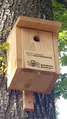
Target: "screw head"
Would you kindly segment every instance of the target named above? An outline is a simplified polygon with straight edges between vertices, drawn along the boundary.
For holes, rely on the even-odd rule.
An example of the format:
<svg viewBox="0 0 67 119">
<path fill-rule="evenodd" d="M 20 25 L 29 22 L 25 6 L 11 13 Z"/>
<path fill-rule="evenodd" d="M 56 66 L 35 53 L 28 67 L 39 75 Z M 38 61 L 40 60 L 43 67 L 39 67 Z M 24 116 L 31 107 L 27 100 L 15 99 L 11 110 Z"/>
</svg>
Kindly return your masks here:
<svg viewBox="0 0 67 119">
<path fill-rule="evenodd" d="M 38 71 L 38 75 L 41 75 L 40 71 L 39 73 Z"/>
</svg>

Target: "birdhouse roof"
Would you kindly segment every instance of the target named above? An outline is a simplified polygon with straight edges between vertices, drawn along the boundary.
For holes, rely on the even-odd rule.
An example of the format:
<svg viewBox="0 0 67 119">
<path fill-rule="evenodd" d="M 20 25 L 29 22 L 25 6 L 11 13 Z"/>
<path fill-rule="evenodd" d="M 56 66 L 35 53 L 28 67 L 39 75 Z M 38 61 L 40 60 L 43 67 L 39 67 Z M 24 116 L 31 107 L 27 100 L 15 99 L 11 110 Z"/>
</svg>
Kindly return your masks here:
<svg viewBox="0 0 67 119">
<path fill-rule="evenodd" d="M 58 32 L 58 30 L 59 30 L 61 26 L 61 22 L 59 22 L 48 20 L 35 18 L 22 16 L 18 16 L 20 17 L 18 18 L 15 25 L 18 27 L 22 27 L 32 29 L 41 30 L 51 32 Z"/>
</svg>

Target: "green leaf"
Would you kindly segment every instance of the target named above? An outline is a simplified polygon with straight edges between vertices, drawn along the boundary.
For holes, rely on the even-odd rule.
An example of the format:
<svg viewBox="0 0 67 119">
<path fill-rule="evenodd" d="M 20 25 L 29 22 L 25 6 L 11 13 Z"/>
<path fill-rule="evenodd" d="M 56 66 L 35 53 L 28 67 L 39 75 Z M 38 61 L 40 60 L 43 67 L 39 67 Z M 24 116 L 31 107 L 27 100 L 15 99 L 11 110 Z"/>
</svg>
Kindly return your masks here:
<svg viewBox="0 0 67 119">
<path fill-rule="evenodd" d="M 6 73 L 6 62 L 5 64 L 6 61 L 5 56 L 5 52 L 9 46 L 9 43 L 5 42 L 2 44 L 1 43 L 1 39 L 0 41 L 0 75 L 4 73 L 5 71 Z M 9 28 L 5 30 L 4 30 L 1 32 L 0 33 L 6 33 L 9 29 Z"/>
<path fill-rule="evenodd" d="M 0 32 L 1 33 L 5 33 L 11 29 L 9 28 L 6 29 Z"/>
</svg>

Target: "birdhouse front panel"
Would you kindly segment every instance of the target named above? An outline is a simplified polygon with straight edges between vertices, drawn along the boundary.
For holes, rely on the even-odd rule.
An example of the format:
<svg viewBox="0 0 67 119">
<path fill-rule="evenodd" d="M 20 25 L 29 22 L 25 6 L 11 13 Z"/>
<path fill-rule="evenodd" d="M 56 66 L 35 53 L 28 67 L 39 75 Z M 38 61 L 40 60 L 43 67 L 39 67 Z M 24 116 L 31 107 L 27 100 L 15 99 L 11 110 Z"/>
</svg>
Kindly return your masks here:
<svg viewBox="0 0 67 119">
<path fill-rule="evenodd" d="M 22 61 L 24 62 L 23 65 L 25 65 L 21 67 L 26 68 L 38 70 L 40 70 L 52 72 L 55 72 L 55 67 L 54 56 L 53 41 L 52 37 L 52 33 L 48 32 L 41 31 L 29 29 L 21 28 L 21 34 L 22 50 Z M 23 55 L 24 53 L 24 57 Z"/>
<path fill-rule="evenodd" d="M 20 17 L 20 20 L 16 22 L 16 23 L 9 36 L 7 40 L 7 43 L 8 41 L 10 45 L 7 51 L 7 60 L 8 64 L 7 77 L 7 86 L 9 89 L 20 90 L 30 91 L 37 92 L 46 93 L 50 93 L 60 73 L 58 72 L 60 71 L 58 67 L 59 63 L 58 47 L 57 38 L 57 33 L 53 32 L 54 28 L 54 26 L 53 25 L 51 30 L 50 27 L 51 27 L 49 23 L 49 22 L 45 24 L 47 24 L 45 30 L 44 27 L 45 27 L 43 22 L 41 19 L 38 23 L 38 20 L 34 18 L 34 21 L 33 20 L 32 18 L 26 20 L 26 17 Z M 27 25 L 24 27 L 25 22 Z M 46 20 L 43 21 L 46 22 Z M 33 21 L 34 22 L 34 26 L 33 23 Z M 38 25 L 39 22 L 39 27 Z M 42 28 L 41 26 L 42 23 Z M 38 27 L 35 26 L 37 25 Z M 56 31 L 56 26 L 55 29 Z"/>
</svg>

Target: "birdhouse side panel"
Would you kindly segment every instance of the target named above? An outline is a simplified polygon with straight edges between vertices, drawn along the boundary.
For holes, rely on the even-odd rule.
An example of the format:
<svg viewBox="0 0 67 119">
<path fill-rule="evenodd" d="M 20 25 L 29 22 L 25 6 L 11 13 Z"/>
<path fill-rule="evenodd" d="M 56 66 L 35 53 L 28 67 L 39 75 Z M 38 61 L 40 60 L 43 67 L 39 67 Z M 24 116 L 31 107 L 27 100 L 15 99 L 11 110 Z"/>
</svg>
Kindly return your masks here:
<svg viewBox="0 0 67 119">
<path fill-rule="evenodd" d="M 23 49 L 21 42 L 21 28 L 17 27 L 16 28 L 16 47 L 17 59 L 17 68 L 20 68 L 21 70 L 22 66 L 22 47 Z"/>
<path fill-rule="evenodd" d="M 60 68 L 59 57 L 59 53 L 58 44 L 57 33 L 52 33 L 53 39 L 53 43 L 54 55 L 55 63 L 55 67 L 56 73 L 60 75 Z"/>
<path fill-rule="evenodd" d="M 9 48 L 7 50 L 7 80 L 8 78 L 7 82 L 7 86 L 9 86 L 11 81 L 12 80 L 14 75 L 17 68 L 17 57 L 16 53 L 17 55 L 16 42 L 16 27 L 14 27 L 11 32 L 8 38 L 7 37 L 7 41 L 9 44 Z"/>
<path fill-rule="evenodd" d="M 57 79 L 59 78 L 60 74 L 60 68 L 59 57 L 59 53 L 58 44 L 57 33 L 52 33 L 53 39 L 53 45 L 54 53 L 55 67 L 55 73 L 53 79 L 50 83 L 46 91 L 47 93 L 51 92 L 49 91 L 52 90 L 55 84 Z"/>
</svg>

